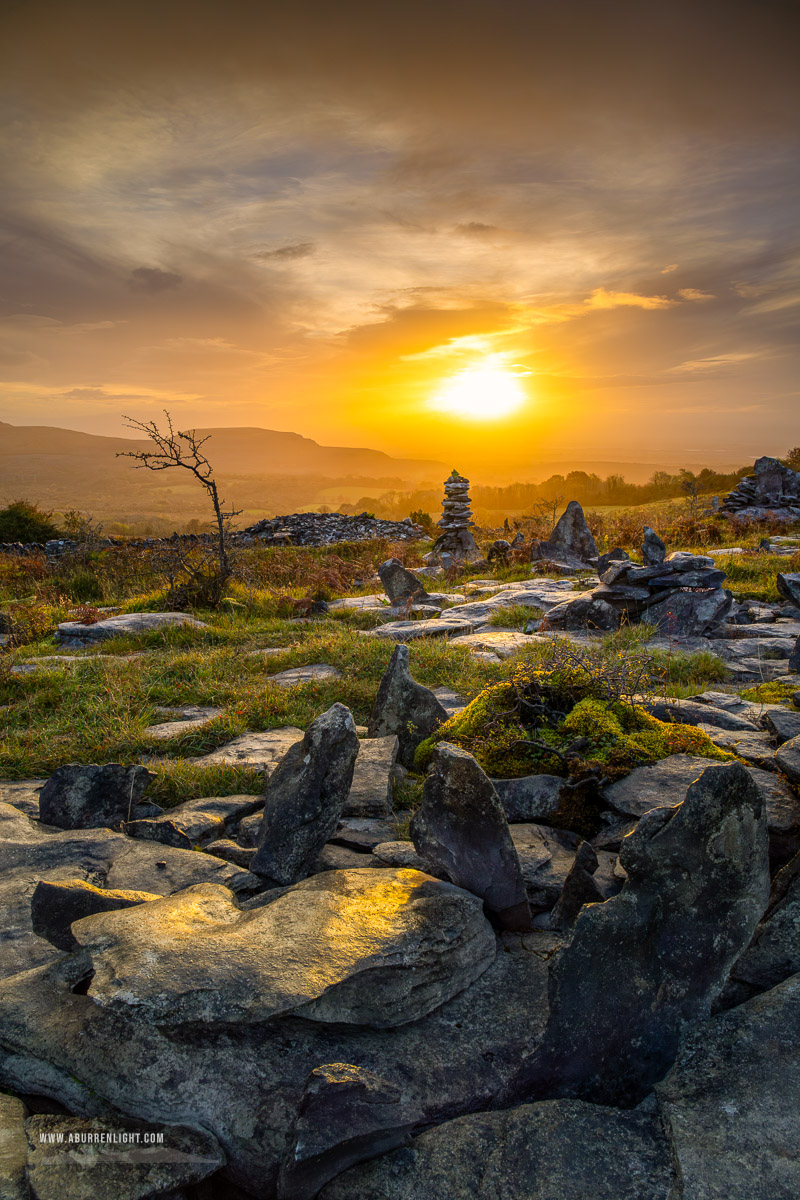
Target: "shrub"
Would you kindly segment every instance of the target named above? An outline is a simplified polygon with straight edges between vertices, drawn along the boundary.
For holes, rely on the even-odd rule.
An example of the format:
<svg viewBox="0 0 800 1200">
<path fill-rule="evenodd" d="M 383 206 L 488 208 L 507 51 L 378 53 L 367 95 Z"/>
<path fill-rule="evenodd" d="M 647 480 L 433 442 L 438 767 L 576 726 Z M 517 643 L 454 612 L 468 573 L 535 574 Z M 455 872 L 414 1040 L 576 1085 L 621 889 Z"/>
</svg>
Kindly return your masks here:
<svg viewBox="0 0 800 1200">
<path fill-rule="evenodd" d="M 43 511 L 35 504 L 20 498 L 0 511 L 0 542 L 42 543 L 62 536 L 61 532 L 51 521 L 52 513 Z"/>
</svg>

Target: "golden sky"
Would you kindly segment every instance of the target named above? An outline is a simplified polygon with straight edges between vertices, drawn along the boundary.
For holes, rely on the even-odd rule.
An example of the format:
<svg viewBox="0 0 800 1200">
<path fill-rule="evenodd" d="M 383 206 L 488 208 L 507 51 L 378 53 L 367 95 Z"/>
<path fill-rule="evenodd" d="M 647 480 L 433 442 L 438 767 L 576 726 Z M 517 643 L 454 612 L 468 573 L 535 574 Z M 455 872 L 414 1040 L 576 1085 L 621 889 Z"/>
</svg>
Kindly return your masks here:
<svg viewBox="0 0 800 1200">
<path fill-rule="evenodd" d="M 147 420 L 167 406 L 181 425 L 251 425 L 296 431 L 326 444 L 371 446 L 388 452 L 520 470 L 549 457 L 661 460 L 716 453 L 736 462 L 799 442 L 796 321 L 798 300 L 797 6 L 787 0 L 599 3 L 595 0 L 420 0 L 284 4 L 7 0 L 0 23 L 4 175 L 0 189 L 0 420 L 118 433 L 122 411 Z"/>
</svg>

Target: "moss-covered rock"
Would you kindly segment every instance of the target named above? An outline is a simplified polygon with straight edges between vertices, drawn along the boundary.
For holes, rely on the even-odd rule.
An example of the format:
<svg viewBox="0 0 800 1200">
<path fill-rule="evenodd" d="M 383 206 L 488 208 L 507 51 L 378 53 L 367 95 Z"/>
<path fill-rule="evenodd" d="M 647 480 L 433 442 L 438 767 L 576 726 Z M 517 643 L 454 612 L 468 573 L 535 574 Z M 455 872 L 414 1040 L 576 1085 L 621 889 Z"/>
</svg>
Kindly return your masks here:
<svg viewBox="0 0 800 1200">
<path fill-rule="evenodd" d="M 635 768 L 678 753 L 686 753 L 727 762 L 732 756 L 719 749 L 702 731 L 692 726 L 662 722 L 640 708 L 621 700 L 613 701 L 590 695 L 576 696 L 574 692 L 588 690 L 592 683 L 558 679 L 551 693 L 547 682 L 534 672 L 484 690 L 460 714 L 456 714 L 418 748 L 415 764 L 418 771 L 425 771 L 436 744 L 445 739 L 472 753 L 487 773 L 499 778 L 511 778 L 528 774 L 549 773 L 578 779 L 597 769 L 605 778 L 618 779 Z"/>
</svg>

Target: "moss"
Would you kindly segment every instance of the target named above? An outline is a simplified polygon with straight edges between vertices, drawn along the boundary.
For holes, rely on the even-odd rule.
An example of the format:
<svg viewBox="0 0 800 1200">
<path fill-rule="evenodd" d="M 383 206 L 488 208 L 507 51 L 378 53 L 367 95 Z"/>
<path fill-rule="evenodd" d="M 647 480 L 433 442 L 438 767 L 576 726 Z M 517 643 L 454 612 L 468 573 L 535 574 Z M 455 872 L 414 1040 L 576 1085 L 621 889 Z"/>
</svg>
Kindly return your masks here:
<svg viewBox="0 0 800 1200">
<path fill-rule="evenodd" d="M 800 694 L 800 687 L 796 684 L 792 684 L 781 681 L 769 681 L 745 690 L 740 694 L 742 699 L 755 702 L 768 703 L 790 704 L 793 700 L 794 696 Z"/>
<path fill-rule="evenodd" d="M 417 749 L 416 768 L 422 772 L 429 763 L 436 744 L 447 739 L 472 753 L 487 773 L 502 779 L 540 773 L 567 775 L 575 779 L 597 767 L 607 778 L 618 779 L 638 766 L 651 763 L 676 753 L 687 753 L 723 762 L 734 757 L 720 749 L 697 727 L 661 722 L 640 707 L 586 696 L 573 704 L 567 716 L 554 724 L 544 721 L 522 725 L 515 702 L 515 688 L 509 683 L 485 689 L 463 712 L 453 717 Z M 577 754 L 564 755 L 579 738 L 585 743 Z"/>
</svg>

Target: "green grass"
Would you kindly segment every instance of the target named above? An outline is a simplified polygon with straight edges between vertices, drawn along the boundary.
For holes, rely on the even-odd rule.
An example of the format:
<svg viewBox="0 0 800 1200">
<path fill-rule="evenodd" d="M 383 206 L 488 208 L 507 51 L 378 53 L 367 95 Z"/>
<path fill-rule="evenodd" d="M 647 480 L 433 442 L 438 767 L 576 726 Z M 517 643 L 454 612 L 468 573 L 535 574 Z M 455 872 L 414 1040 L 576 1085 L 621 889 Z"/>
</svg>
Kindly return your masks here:
<svg viewBox="0 0 800 1200">
<path fill-rule="evenodd" d="M 795 696 L 800 695 L 800 689 L 797 684 L 792 684 L 776 680 L 766 682 L 747 689 L 741 692 L 742 699 L 759 703 L 784 704 L 793 708 L 797 707 L 793 702 Z"/>
<path fill-rule="evenodd" d="M 527 624 L 532 620 L 539 619 L 545 615 L 539 607 L 530 607 L 520 604 L 494 610 L 488 620 L 489 625 L 523 631 Z"/>
</svg>

